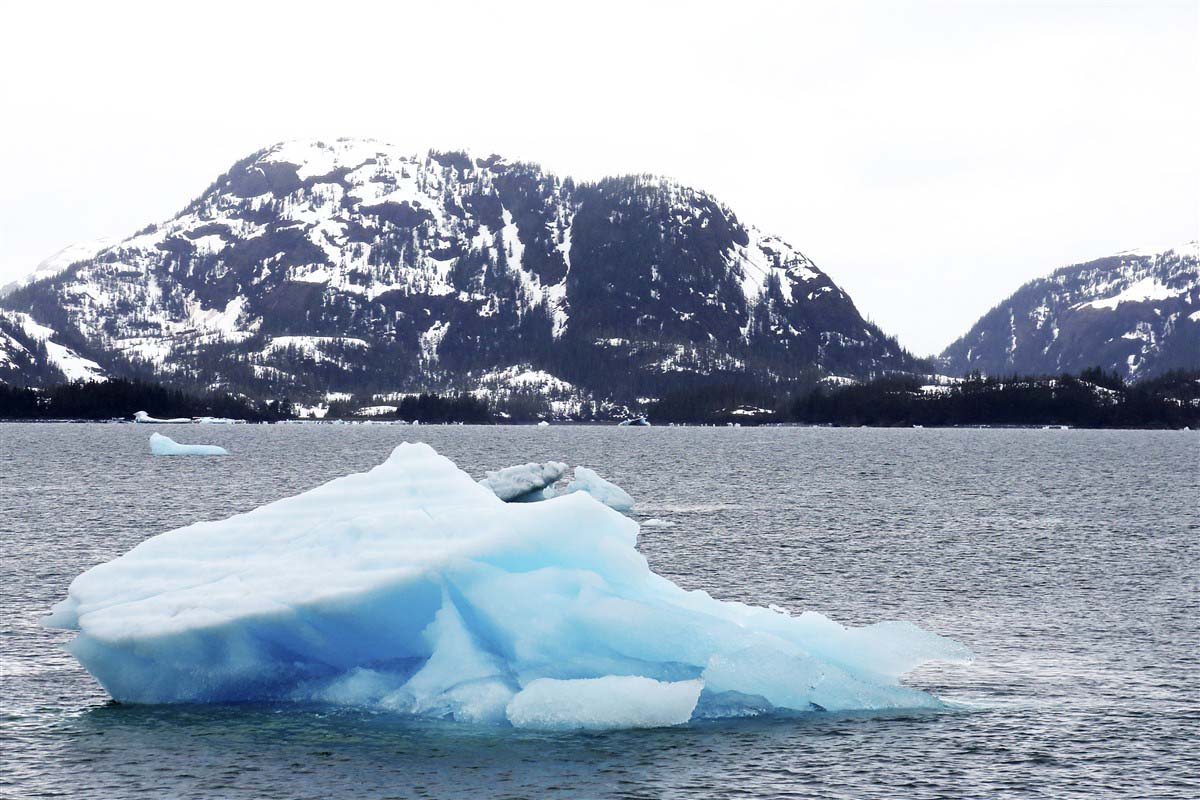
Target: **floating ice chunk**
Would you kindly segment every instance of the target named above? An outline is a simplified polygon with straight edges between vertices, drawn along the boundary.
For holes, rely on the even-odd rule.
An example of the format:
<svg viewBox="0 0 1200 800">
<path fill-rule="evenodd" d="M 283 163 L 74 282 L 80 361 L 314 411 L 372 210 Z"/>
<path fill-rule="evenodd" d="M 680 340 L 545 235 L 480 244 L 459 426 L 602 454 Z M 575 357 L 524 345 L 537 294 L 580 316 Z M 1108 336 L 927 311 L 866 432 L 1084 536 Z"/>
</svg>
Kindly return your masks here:
<svg viewBox="0 0 1200 800">
<path fill-rule="evenodd" d="M 674 527 L 674 523 L 669 521 L 657 518 L 654 518 L 645 520 L 640 523 L 641 527 L 645 528 L 648 527 Z"/>
<path fill-rule="evenodd" d="M 76 578 L 45 624 L 79 632 L 68 648 L 116 700 L 133 703 L 319 700 L 454 720 L 561 728 L 678 724 L 691 719 L 793 710 L 940 707 L 938 699 L 900 684 L 899 676 L 927 660 L 966 660 L 969 651 L 950 640 L 896 622 L 849 629 L 811 611 L 791 616 L 686 591 L 653 572 L 636 548 L 637 524 L 580 491 L 534 504 L 506 503 L 424 444 L 403 444 L 379 467 L 221 521 L 199 523 L 147 539 L 127 553 Z"/>
<path fill-rule="evenodd" d="M 152 433 L 149 440 L 150 449 L 152 454 L 158 456 L 193 455 L 228 455 L 228 451 L 222 447 L 210 445 L 181 444 L 166 436 L 156 433 Z"/>
<path fill-rule="evenodd" d="M 651 424 L 646 417 L 637 417 L 639 418 L 628 419 L 620 422 L 619 427 L 649 427 Z"/>
<path fill-rule="evenodd" d="M 494 471 L 488 471 L 485 478 L 478 482 L 483 486 L 489 489 L 499 498 L 506 501 L 524 501 L 550 499 L 554 492 L 544 495 L 542 490 L 546 489 L 562 478 L 567 469 L 567 464 L 560 462 L 549 461 L 542 464 L 534 463 L 513 466 Z"/>
<path fill-rule="evenodd" d="M 604 504 L 618 511 L 624 512 L 631 511 L 634 505 L 634 501 L 632 497 L 618 486 L 602 478 L 594 471 L 585 467 L 576 467 L 574 471 L 574 478 L 567 486 L 565 493 L 580 492 L 586 492 Z"/>
<path fill-rule="evenodd" d="M 542 420 L 537 423 L 537 427 L 548 427 L 550 423 L 546 420 Z"/>
<path fill-rule="evenodd" d="M 134 414 L 134 423 L 175 424 L 189 424 L 193 422 L 192 418 L 176 418 L 162 419 L 153 417 L 144 411 L 139 411 Z"/>
<path fill-rule="evenodd" d="M 515 727 L 547 729 L 599 729 L 661 727 L 684 724 L 690 720 L 704 685 L 698 680 L 668 682 L 633 676 L 607 676 L 599 678 L 566 680 L 543 678 L 532 681 L 508 703 L 507 718 Z"/>
</svg>

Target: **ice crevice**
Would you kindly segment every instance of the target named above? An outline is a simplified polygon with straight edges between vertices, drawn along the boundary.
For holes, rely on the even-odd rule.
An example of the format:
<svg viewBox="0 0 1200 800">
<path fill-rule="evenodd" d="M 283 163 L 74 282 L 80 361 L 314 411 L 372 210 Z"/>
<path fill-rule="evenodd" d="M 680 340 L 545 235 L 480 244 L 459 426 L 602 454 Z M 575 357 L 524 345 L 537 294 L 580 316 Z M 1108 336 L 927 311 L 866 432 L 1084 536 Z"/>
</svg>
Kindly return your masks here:
<svg viewBox="0 0 1200 800">
<path fill-rule="evenodd" d="M 901 676 L 928 660 L 969 660 L 965 646 L 899 621 L 851 629 L 812 611 L 796 615 L 715 599 L 702 591 L 687 591 L 653 572 L 636 548 L 638 524 L 581 490 L 533 503 L 508 503 L 425 444 L 402 444 L 379 466 L 224 520 L 202 522 L 148 538 L 132 550 L 77 577 L 45 624 L 78 632 L 67 648 L 116 700 L 130 703 L 313 702 L 355 706 L 468 723 L 554 729 L 637 727 L 683 724 L 696 719 L 778 713 L 943 707 L 940 699 L 901 684 Z"/>
</svg>

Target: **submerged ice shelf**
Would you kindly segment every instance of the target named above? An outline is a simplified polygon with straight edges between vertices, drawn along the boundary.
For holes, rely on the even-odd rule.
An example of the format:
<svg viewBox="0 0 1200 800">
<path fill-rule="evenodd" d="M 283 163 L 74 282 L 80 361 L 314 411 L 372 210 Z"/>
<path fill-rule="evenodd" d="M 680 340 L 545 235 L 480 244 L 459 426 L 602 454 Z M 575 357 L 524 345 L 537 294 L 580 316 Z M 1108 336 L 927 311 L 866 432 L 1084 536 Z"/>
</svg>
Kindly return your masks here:
<svg viewBox="0 0 1200 800">
<path fill-rule="evenodd" d="M 506 503 L 425 444 L 402 444 L 378 467 L 224 520 L 203 522 L 151 537 L 126 554 L 79 575 L 45 624 L 80 632 L 67 647 L 116 700 L 135 703 L 262 701 L 329 702 L 463 721 L 541 728 L 598 728 L 672 725 L 702 718 L 777 711 L 937 708 L 937 698 L 899 683 L 900 676 L 928 660 L 968 660 L 969 652 L 956 642 L 897 621 L 850 629 L 811 611 L 795 616 L 686 591 L 651 571 L 636 547 L 638 525 L 582 491 L 535 503 Z"/>
</svg>

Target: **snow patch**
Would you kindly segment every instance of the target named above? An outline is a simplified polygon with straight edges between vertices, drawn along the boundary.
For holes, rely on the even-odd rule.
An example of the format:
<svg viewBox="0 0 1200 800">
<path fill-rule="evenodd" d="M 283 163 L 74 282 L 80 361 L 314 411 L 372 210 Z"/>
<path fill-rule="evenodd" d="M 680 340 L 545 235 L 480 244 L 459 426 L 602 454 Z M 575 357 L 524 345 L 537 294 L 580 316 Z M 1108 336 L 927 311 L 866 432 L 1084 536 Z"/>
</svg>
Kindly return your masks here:
<svg viewBox="0 0 1200 800">
<path fill-rule="evenodd" d="M 1079 304 L 1073 307 L 1079 309 L 1085 308 L 1114 310 L 1122 303 L 1148 302 L 1167 299 L 1183 294 L 1185 291 L 1165 286 L 1152 276 L 1148 276 L 1133 283 L 1117 294 L 1104 299 Z"/>
</svg>

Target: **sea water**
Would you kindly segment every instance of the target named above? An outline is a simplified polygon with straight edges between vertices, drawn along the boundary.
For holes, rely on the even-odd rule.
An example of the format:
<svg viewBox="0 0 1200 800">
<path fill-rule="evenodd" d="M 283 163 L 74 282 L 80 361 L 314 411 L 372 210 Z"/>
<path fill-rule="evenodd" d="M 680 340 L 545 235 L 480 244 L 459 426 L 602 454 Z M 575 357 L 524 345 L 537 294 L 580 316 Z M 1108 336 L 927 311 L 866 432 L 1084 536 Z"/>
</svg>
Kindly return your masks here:
<svg viewBox="0 0 1200 800">
<path fill-rule="evenodd" d="M 146 428 L 127 425 L 0 424 L 0 796 L 7 797 L 820 797 L 1200 797 L 1197 757 L 1200 565 L 1200 435 L 1188 432 L 554 427 L 245 426 L 205 429 L 206 439 L 234 453 L 224 459 L 155 459 L 146 451 Z M 71 634 L 45 630 L 37 623 L 77 573 L 128 550 L 144 537 L 200 519 L 220 518 L 373 466 L 402 440 L 425 440 L 476 476 L 509 464 L 553 459 L 592 467 L 635 497 L 634 519 L 669 522 L 642 529 L 640 547 L 656 572 L 719 598 L 821 613 L 851 625 L 899 618 L 960 640 L 977 654 L 974 665 L 922 668 L 908 682 L 957 705 L 941 713 L 828 715 L 715 722 L 667 729 L 594 733 L 540 733 L 412 719 L 332 706 L 121 706 L 113 703 L 61 645 Z"/>
</svg>

